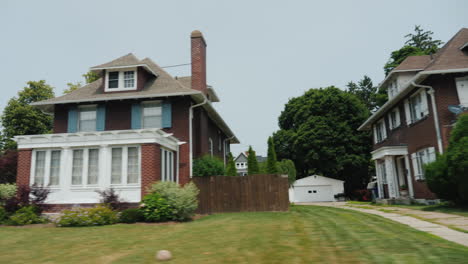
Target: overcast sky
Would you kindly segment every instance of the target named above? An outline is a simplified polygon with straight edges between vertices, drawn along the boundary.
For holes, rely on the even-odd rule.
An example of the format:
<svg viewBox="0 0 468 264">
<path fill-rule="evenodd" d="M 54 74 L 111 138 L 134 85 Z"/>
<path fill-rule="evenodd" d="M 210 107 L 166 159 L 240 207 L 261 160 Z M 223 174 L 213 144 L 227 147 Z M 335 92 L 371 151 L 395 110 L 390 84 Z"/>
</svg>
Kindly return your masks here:
<svg viewBox="0 0 468 264">
<path fill-rule="evenodd" d="M 0 0 L 0 107 L 2 111 L 8 100 L 24 87 L 27 81 L 44 79 L 55 88 L 55 95 L 61 95 L 68 82 L 83 81 L 81 76 L 89 67 L 104 63 L 133 51 L 139 58 L 150 57 L 161 66 L 190 63 L 190 32 L 195 29 L 202 31 L 208 44 L 207 51 L 208 82 L 215 88 L 222 101 L 215 106 L 242 143 L 231 147 L 235 155 L 252 145 L 258 154 L 266 155 L 266 138 L 278 129 L 277 119 L 289 98 L 299 96 L 309 89 L 334 85 L 343 89 L 350 80 L 358 81 L 366 73 L 377 84 L 384 78 L 383 67 L 391 52 L 404 44 L 404 35 L 412 31 L 416 24 L 434 32 L 434 38 L 447 42 L 461 27 L 468 27 L 468 1 L 395 1 L 329 1 L 239 1 L 202 1 L 83 1 L 10 1 Z M 188 66 L 168 69 L 171 74 L 181 76 L 191 74 Z"/>
</svg>

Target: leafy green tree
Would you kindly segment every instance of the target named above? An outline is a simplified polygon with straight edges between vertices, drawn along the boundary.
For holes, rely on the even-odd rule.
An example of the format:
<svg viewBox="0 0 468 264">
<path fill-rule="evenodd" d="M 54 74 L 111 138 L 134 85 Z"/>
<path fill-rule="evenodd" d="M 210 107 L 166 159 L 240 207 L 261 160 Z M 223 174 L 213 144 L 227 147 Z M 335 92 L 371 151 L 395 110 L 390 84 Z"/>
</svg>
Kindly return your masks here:
<svg viewBox="0 0 468 264">
<path fill-rule="evenodd" d="M 270 174 L 274 174 L 278 173 L 277 163 L 277 159 L 275 149 L 273 138 L 270 136 L 268 139 L 268 144 L 267 163 L 267 173 Z"/>
<path fill-rule="evenodd" d="M 405 35 L 405 38 L 408 38 L 404 46 L 400 49 L 392 52 L 389 61 L 384 65 L 385 75 L 387 75 L 405 59 L 409 56 L 418 55 L 427 55 L 435 53 L 443 42 L 440 40 L 435 40 L 432 38 L 433 32 L 431 31 L 424 31 L 419 25 L 415 25 L 414 34 L 412 33 Z"/>
<path fill-rule="evenodd" d="M 226 176 L 237 176 L 237 170 L 235 166 L 234 158 L 231 152 L 229 152 L 228 157 L 228 159 L 226 169 Z"/>
<path fill-rule="evenodd" d="M 211 157 L 210 155 L 206 155 L 202 157 L 193 161 L 193 176 L 215 176 L 224 175 L 225 173 L 223 161 L 222 161 L 216 157 Z"/>
<path fill-rule="evenodd" d="M 426 181 L 431 191 L 437 194 L 439 198 L 449 200 L 462 205 L 468 205 L 468 120 L 468 114 L 464 114 L 459 117 L 451 134 L 449 145 L 447 151 L 442 155 L 438 155 L 435 161 L 424 166 Z"/>
<path fill-rule="evenodd" d="M 92 83 L 93 82 L 100 78 L 99 74 L 95 73 L 97 72 L 90 71 L 89 72 L 82 75 L 85 79 L 86 84 Z M 67 83 L 68 89 L 66 89 L 64 90 L 64 94 L 67 94 L 82 87 L 82 83 L 80 82 L 76 82 L 78 83 Z"/>
<path fill-rule="evenodd" d="M 383 89 L 377 89 L 377 87 L 373 85 L 372 79 L 365 74 L 362 79 L 356 83 L 351 81 L 347 84 L 348 92 L 357 96 L 365 105 L 369 112 L 374 112 L 388 100 L 387 92 Z"/>
<path fill-rule="evenodd" d="M 2 114 L 1 119 L 3 127 L 2 136 L 4 149 L 12 149 L 16 148 L 16 143 L 11 139 L 17 135 L 28 135 L 49 133 L 52 128 L 53 117 L 30 105 L 31 103 L 44 100 L 49 99 L 54 97 L 53 87 L 47 84 L 43 79 L 39 81 L 29 81 L 27 87 L 26 87 L 18 93 L 18 98 L 14 97 L 10 99 Z"/>
<path fill-rule="evenodd" d="M 259 174 L 260 171 L 259 168 L 258 162 L 256 158 L 256 152 L 251 148 L 253 147 L 249 146 L 248 153 L 247 161 L 248 171 L 248 175 L 252 175 Z"/>
<path fill-rule="evenodd" d="M 288 175 L 288 181 L 290 186 L 293 184 L 296 179 L 296 169 L 293 161 L 288 159 L 284 159 L 280 162 L 278 162 L 278 169 L 280 174 Z"/>
<path fill-rule="evenodd" d="M 352 94 L 332 86 L 325 88 L 307 90 L 304 95 L 290 99 L 279 117 L 279 124 L 280 130 L 274 133 L 273 138 L 277 147 L 278 159 L 291 159 L 296 166 L 299 178 L 315 173 L 338 179 L 345 180 L 348 193 L 353 189 L 361 188 L 370 177 L 368 168 L 370 164 L 371 139 L 369 131 L 357 131 L 358 127 L 369 117 L 369 111 L 360 99 Z"/>
</svg>

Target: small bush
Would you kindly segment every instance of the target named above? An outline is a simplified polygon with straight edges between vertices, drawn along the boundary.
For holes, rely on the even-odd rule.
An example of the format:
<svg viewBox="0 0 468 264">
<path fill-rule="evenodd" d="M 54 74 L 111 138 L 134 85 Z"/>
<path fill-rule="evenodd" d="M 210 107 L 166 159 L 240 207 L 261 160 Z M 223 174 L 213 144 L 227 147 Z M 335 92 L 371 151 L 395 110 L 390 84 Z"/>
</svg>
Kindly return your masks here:
<svg viewBox="0 0 468 264">
<path fill-rule="evenodd" d="M 183 187 L 178 184 L 174 182 L 158 182 L 153 184 L 151 190 L 152 192 L 160 194 L 162 198 L 166 199 L 172 210 L 172 214 L 170 218 L 172 220 L 179 221 L 183 221 L 188 220 L 192 218 L 198 206 L 198 202 L 197 197 L 199 191 L 195 184 L 191 182 L 183 186 Z"/>
<path fill-rule="evenodd" d="M 7 212 L 6 211 L 3 207 L 0 207 L 0 224 L 1 224 L 7 220 L 8 216 Z"/>
<path fill-rule="evenodd" d="M 56 221 L 56 225 L 60 227 L 68 227 L 91 226 L 108 225 L 113 224 L 119 222 L 118 213 L 110 208 L 105 206 L 99 206 L 92 208 L 80 208 L 69 210 L 64 210 L 61 215 Z"/>
<path fill-rule="evenodd" d="M 163 198 L 160 194 L 156 193 L 152 193 L 145 196 L 142 202 L 140 211 L 141 210 L 144 217 L 145 221 L 150 222 L 160 222 L 167 221 L 172 219 L 173 212 L 173 208 L 171 208 L 167 200 Z"/>
<path fill-rule="evenodd" d="M 210 155 L 206 155 L 201 158 L 194 160 L 193 165 L 193 175 L 196 176 L 214 176 L 223 175 L 225 174 L 223 161 L 215 157 L 211 157 Z"/>
<path fill-rule="evenodd" d="M 16 225 L 18 226 L 23 225 L 34 224 L 45 223 L 46 221 L 45 219 L 38 215 L 38 211 L 37 207 L 33 206 L 25 206 L 20 209 L 13 214 L 9 218 L 6 222 L 9 225 Z"/>
<path fill-rule="evenodd" d="M 101 202 L 103 204 L 108 206 L 114 210 L 120 210 L 122 207 L 122 201 L 119 196 L 115 191 L 113 188 L 109 188 L 109 189 L 101 191 L 96 191 L 101 197 L 100 203 Z"/>
<path fill-rule="evenodd" d="M 15 184 L 0 184 L 0 203 L 4 203 L 7 200 L 15 196 L 16 194 L 17 188 Z"/>
<path fill-rule="evenodd" d="M 139 208 L 131 208 L 129 209 L 123 210 L 120 214 L 120 221 L 118 222 L 125 223 L 134 223 L 144 221 L 144 216 L 142 212 Z"/>
</svg>

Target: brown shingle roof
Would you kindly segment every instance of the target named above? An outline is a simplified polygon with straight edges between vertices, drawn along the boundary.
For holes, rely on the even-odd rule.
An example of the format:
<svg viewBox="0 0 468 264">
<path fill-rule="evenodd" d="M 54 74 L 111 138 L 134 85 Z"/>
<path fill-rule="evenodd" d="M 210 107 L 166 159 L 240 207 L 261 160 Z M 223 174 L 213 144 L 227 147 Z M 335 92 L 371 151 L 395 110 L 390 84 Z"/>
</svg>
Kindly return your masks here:
<svg viewBox="0 0 468 264">
<path fill-rule="evenodd" d="M 103 68 L 118 67 L 125 66 L 136 65 L 141 64 L 141 62 L 134 54 L 130 53 L 111 61 L 110 62 L 99 65 L 92 67 L 91 68 L 91 69 L 98 68 Z"/>
<path fill-rule="evenodd" d="M 468 28 L 463 28 L 449 41 L 435 54 L 434 59 L 424 70 L 426 71 L 443 70 L 457 69 L 468 68 L 468 56 L 460 49 L 464 44 L 468 42 Z"/>
<path fill-rule="evenodd" d="M 422 55 L 420 56 L 410 56 L 406 58 L 403 62 L 394 69 L 393 70 L 394 72 L 399 71 L 420 70 L 424 69 L 431 62 L 431 58 L 430 55 Z"/>
</svg>

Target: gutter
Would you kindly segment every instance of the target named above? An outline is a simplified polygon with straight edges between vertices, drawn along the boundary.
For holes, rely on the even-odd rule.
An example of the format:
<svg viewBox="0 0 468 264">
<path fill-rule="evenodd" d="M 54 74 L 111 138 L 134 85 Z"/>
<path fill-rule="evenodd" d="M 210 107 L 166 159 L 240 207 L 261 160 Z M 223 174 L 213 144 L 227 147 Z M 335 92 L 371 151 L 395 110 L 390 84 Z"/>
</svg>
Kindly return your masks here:
<svg viewBox="0 0 468 264">
<path fill-rule="evenodd" d="M 434 92 L 435 92 L 434 88 L 432 86 L 416 84 L 413 80 L 411 83 L 414 87 L 425 88 L 423 89 L 428 89 L 428 94 L 430 94 L 432 107 L 434 120 L 436 133 L 437 140 L 439 152 L 441 154 L 443 154 L 443 150 L 442 139 L 440 131 L 440 124 L 439 122 L 437 109 Z"/>
<path fill-rule="evenodd" d="M 190 146 L 189 155 L 189 160 L 190 174 L 190 178 L 194 177 L 193 176 L 193 139 L 192 141 L 193 135 L 193 110 L 196 106 L 197 107 L 201 106 L 207 103 L 208 101 L 206 97 L 204 95 L 204 101 L 201 103 L 194 105 L 190 106 L 189 111 L 189 148 Z"/>
</svg>

